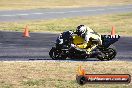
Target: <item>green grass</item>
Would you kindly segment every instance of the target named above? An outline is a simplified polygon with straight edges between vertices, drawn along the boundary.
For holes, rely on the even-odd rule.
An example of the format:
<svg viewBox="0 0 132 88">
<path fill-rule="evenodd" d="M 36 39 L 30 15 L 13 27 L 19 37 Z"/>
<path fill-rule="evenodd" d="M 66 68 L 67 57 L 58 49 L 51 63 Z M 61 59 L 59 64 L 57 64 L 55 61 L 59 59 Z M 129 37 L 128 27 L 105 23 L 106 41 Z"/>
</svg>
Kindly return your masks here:
<svg viewBox="0 0 132 88">
<path fill-rule="evenodd" d="M 0 30 L 13 31 L 23 31 L 24 28 L 28 23 L 30 32 L 48 32 L 46 31 L 53 32 L 61 32 L 67 30 L 75 30 L 78 25 L 82 24 L 86 25 L 90 27 L 99 33 L 104 34 L 110 34 L 112 27 L 113 26 L 115 26 L 116 32 L 117 33 L 121 35 L 127 35 L 131 36 L 132 34 L 132 13 L 127 13 L 123 14 L 112 14 L 108 15 L 94 16 L 83 17 L 69 18 L 60 19 L 48 20 L 29 21 L 19 22 L 0 22 Z"/>
<path fill-rule="evenodd" d="M 45 8 L 61 8 L 76 7 L 85 7 L 100 6 L 106 6 L 117 5 L 121 5 L 132 4 L 132 0 L 0 0 L 0 10 L 14 10 L 18 9 L 16 10 L 23 9 L 30 9 Z"/>
<path fill-rule="evenodd" d="M 35 61 L 31 62 L 0 62 L 0 88 L 131 88 L 132 84 L 132 83 L 128 84 L 87 84 L 83 86 L 80 86 L 80 85 L 76 83 L 76 79 L 77 69 L 79 66 L 80 65 L 82 65 L 83 68 L 85 68 L 87 74 L 128 74 L 132 75 L 132 62 L 115 61 L 115 62 L 93 62 L 58 62 L 38 61 L 40 62 Z"/>
</svg>

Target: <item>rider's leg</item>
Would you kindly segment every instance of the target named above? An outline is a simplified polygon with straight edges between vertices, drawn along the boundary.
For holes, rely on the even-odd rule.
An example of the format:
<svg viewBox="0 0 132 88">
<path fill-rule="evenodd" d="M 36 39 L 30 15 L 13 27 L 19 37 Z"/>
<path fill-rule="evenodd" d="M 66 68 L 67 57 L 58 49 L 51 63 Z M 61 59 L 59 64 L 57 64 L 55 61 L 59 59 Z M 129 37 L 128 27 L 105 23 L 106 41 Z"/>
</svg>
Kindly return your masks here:
<svg viewBox="0 0 132 88">
<path fill-rule="evenodd" d="M 86 50 L 87 55 L 88 54 L 92 53 L 92 52 L 97 46 L 97 44 L 92 44 L 94 45 L 90 45 L 92 46 Z"/>
<path fill-rule="evenodd" d="M 102 44 L 101 36 L 99 36 L 101 35 L 91 34 L 91 39 L 93 39 L 88 42 L 92 41 L 90 42 L 92 42 L 90 47 L 88 47 L 87 52 L 87 54 L 90 54 L 97 46 Z"/>
</svg>

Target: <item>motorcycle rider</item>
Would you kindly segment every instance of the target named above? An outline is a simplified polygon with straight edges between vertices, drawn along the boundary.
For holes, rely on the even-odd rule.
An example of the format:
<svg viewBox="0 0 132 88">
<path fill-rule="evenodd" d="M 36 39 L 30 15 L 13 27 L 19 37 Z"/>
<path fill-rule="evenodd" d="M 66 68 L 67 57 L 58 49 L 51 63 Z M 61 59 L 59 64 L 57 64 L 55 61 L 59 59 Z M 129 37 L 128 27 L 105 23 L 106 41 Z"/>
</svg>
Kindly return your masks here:
<svg viewBox="0 0 132 88">
<path fill-rule="evenodd" d="M 84 40 L 83 41 L 82 43 L 75 45 L 77 44 L 71 44 L 72 47 L 78 48 L 84 51 L 86 51 L 87 54 L 90 54 L 92 51 L 93 50 L 97 47 L 95 46 L 101 45 L 102 44 L 101 35 L 97 34 L 95 31 L 88 27 L 84 25 L 81 25 L 77 26 L 75 34 L 79 35 L 77 36 L 79 37 L 75 39 L 78 39 L 73 41 L 74 42 L 75 41 L 79 41 L 77 42 L 82 41 L 82 39 Z M 81 38 L 82 38 L 81 40 L 80 38 Z"/>
</svg>

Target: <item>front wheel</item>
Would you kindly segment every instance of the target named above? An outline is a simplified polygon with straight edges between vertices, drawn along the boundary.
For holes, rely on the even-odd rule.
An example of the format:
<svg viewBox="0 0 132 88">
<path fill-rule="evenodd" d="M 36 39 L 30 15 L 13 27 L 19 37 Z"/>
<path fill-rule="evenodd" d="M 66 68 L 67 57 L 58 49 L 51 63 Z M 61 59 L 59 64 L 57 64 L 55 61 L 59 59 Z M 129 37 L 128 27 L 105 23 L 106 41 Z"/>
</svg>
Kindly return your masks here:
<svg viewBox="0 0 132 88">
<path fill-rule="evenodd" d="M 111 48 L 107 48 L 107 49 L 102 50 L 97 56 L 98 59 L 102 61 L 106 61 L 107 60 L 108 61 L 113 59 L 113 57 L 114 59 L 117 53 L 115 49 Z"/>
<path fill-rule="evenodd" d="M 53 46 L 49 53 L 49 56 L 54 60 L 65 60 L 66 58 L 66 56 L 62 55 L 62 51 L 58 49 L 57 49 L 54 47 Z"/>
</svg>

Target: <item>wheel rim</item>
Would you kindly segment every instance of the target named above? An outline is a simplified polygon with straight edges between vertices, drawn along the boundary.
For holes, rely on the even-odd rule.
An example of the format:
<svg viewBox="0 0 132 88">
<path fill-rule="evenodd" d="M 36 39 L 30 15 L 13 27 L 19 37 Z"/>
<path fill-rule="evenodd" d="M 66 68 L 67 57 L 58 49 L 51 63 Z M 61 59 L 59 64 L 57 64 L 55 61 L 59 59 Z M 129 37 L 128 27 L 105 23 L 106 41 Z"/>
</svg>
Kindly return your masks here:
<svg viewBox="0 0 132 88">
<path fill-rule="evenodd" d="M 52 48 L 50 52 L 50 57 L 55 60 L 59 59 L 60 56 L 59 51 L 53 48 Z"/>
<path fill-rule="evenodd" d="M 62 55 L 62 51 L 55 48 L 52 48 L 49 54 L 52 59 L 55 60 L 65 60 L 67 57 L 68 56 Z"/>
<path fill-rule="evenodd" d="M 114 58 L 116 54 L 115 50 L 114 50 L 110 48 L 109 49 L 107 54 L 106 52 L 106 59 L 107 57 L 109 61 L 110 60 Z"/>
<path fill-rule="evenodd" d="M 98 56 L 100 60 L 111 60 L 115 57 L 116 53 L 115 50 L 114 50 L 111 48 L 108 49 L 100 53 Z"/>
</svg>

